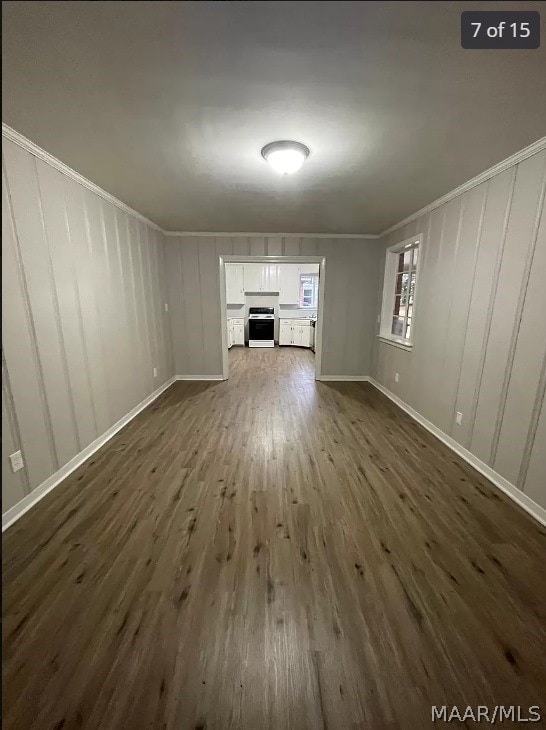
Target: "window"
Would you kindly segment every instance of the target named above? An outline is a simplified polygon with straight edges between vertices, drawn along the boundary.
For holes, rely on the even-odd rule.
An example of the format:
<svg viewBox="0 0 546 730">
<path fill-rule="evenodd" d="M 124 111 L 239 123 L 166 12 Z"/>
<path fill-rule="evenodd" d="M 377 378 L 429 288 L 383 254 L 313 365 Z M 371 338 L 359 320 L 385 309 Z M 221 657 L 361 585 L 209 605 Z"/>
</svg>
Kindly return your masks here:
<svg viewBox="0 0 546 730">
<path fill-rule="evenodd" d="M 300 274 L 300 308 L 312 308 L 316 309 L 318 305 L 318 298 L 319 274 Z"/>
<path fill-rule="evenodd" d="M 387 248 L 380 336 L 385 339 L 393 341 L 405 346 L 411 346 L 413 329 L 415 300 L 419 263 L 420 248 L 422 236 L 420 235 Z"/>
</svg>

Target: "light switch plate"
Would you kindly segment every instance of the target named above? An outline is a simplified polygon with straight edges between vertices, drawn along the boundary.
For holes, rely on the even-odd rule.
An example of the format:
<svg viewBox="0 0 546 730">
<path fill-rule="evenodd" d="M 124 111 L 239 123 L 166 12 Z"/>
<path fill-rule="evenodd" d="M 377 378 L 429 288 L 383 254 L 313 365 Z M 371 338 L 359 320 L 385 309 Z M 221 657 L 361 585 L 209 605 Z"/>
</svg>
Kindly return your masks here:
<svg viewBox="0 0 546 730">
<path fill-rule="evenodd" d="M 10 455 L 11 468 L 14 473 L 24 468 L 24 461 L 20 450 Z"/>
</svg>

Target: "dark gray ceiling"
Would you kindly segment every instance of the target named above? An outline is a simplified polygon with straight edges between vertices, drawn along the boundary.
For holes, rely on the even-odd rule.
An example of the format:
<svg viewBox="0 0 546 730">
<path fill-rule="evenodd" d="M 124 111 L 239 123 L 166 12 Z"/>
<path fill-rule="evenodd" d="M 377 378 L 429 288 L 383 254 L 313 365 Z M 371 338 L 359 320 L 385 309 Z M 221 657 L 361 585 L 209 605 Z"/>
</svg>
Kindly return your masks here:
<svg viewBox="0 0 546 730">
<path fill-rule="evenodd" d="M 98 185 L 169 230 L 376 233 L 546 134 L 546 55 L 544 49 L 529 51 L 473 51 L 460 48 L 460 11 L 468 8 L 498 9 L 503 3 L 407 2 L 3 2 L 3 120 Z M 301 171 L 292 178 L 279 178 L 259 155 L 264 143 L 285 138 L 300 140 L 311 148 L 311 155 Z M 518 9 L 536 8 L 546 17 L 546 3 L 519 2 Z"/>
</svg>

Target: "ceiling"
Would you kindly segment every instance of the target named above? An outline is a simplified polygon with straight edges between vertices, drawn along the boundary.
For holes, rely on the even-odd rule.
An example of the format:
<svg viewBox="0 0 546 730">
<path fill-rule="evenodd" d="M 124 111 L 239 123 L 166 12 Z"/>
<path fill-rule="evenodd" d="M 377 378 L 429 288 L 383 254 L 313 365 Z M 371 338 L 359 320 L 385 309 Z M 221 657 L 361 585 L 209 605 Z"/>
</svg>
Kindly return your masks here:
<svg viewBox="0 0 546 730">
<path fill-rule="evenodd" d="M 526 51 L 474 51 L 460 48 L 460 11 L 466 9 L 498 9 L 502 3 L 412 2 L 3 2 L 3 121 L 121 200 L 169 230 L 355 233 L 377 233 L 546 134 L 546 48 Z M 260 156 L 261 147 L 272 140 L 289 138 L 304 142 L 312 151 L 302 170 L 293 177 L 279 177 Z M 546 18 L 546 2 L 517 2 L 518 9 L 539 9 Z"/>
</svg>

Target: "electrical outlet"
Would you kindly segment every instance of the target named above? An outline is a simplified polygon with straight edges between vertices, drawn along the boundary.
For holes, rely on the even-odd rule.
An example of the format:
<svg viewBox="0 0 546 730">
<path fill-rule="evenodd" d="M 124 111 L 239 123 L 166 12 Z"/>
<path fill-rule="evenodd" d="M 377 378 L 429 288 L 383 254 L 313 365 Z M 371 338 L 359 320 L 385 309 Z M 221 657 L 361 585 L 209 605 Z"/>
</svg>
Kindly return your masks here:
<svg viewBox="0 0 546 730">
<path fill-rule="evenodd" d="M 399 381 L 399 373 L 397 372 L 395 372 L 394 377 L 396 383 L 400 382 Z"/>
<path fill-rule="evenodd" d="M 462 412 L 456 412 L 456 424 L 460 426 L 461 424 L 462 426 L 462 419 L 463 415 Z"/>
<path fill-rule="evenodd" d="M 158 371 L 157 367 L 154 367 L 153 370 L 153 377 L 156 378 L 158 373 Z"/>
<path fill-rule="evenodd" d="M 165 312 L 168 312 L 169 310 L 168 303 L 165 303 L 164 306 Z"/>
<path fill-rule="evenodd" d="M 14 473 L 24 468 L 24 461 L 20 450 L 10 455 L 11 468 Z"/>
</svg>

